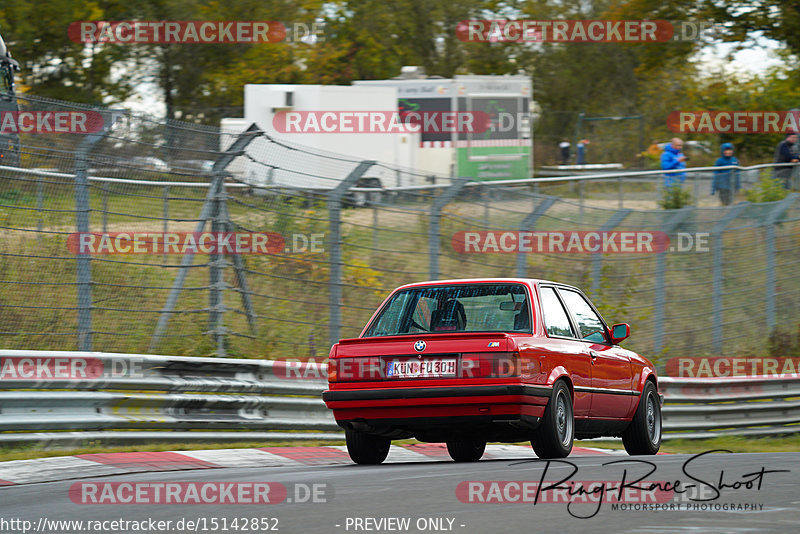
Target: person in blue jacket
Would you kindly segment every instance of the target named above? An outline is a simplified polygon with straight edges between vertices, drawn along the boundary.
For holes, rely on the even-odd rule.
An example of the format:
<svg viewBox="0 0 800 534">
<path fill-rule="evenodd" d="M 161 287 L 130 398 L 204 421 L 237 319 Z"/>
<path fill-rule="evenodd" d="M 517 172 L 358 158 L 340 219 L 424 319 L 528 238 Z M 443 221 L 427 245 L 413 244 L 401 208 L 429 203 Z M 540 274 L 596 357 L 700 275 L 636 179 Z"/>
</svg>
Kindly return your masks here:
<svg viewBox="0 0 800 534">
<path fill-rule="evenodd" d="M 722 205 L 730 205 L 735 193 L 740 187 L 740 174 L 738 169 L 714 170 L 711 192 L 712 196 L 718 191 Z M 730 143 L 723 143 L 720 148 L 721 150 L 721 157 L 716 160 L 715 166 L 724 166 L 739 165 L 738 159 L 734 155 L 734 146 Z"/>
<path fill-rule="evenodd" d="M 665 146 L 661 156 L 661 169 L 665 170 L 686 169 L 686 156 L 682 153 L 683 141 L 678 138 L 673 138 L 669 145 Z M 680 185 L 685 181 L 686 173 L 672 173 L 664 175 L 664 187 L 668 188 L 674 185 Z"/>
</svg>

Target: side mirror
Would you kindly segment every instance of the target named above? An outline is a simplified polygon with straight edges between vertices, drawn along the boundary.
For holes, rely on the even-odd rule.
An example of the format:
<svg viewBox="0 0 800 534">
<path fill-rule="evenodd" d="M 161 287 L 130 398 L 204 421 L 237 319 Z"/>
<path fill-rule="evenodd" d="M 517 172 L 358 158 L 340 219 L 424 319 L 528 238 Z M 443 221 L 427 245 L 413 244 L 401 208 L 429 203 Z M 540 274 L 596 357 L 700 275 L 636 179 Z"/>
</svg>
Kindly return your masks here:
<svg viewBox="0 0 800 534">
<path fill-rule="evenodd" d="M 613 344 L 618 344 L 622 341 L 630 336 L 630 328 L 629 324 L 625 323 L 621 323 L 611 326 L 611 335 Z"/>
</svg>

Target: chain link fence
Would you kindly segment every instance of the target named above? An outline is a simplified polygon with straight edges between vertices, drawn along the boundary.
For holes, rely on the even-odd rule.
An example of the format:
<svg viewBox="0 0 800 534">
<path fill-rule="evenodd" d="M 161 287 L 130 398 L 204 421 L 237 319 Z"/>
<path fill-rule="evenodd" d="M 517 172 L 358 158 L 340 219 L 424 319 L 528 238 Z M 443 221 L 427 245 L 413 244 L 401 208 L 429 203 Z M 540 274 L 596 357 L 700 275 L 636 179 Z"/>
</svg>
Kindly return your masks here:
<svg viewBox="0 0 800 534">
<path fill-rule="evenodd" d="M 625 345 L 655 359 L 675 355 L 760 353 L 777 329 L 796 332 L 800 291 L 800 202 L 794 193 L 777 202 L 739 203 L 719 208 L 700 201 L 676 211 L 657 208 L 661 173 L 590 179 L 468 183 L 468 178 L 453 178 L 340 157 L 273 139 L 255 126 L 244 132 L 222 132 L 213 128 L 26 96 L 19 99 L 22 111 L 92 111 L 101 125 L 94 134 L 19 133 L 19 166 L 0 166 L 0 342 L 5 349 L 73 350 L 257 358 L 326 358 L 330 344 L 338 338 L 356 336 L 390 289 L 407 282 L 429 279 L 526 276 L 555 280 L 584 288 L 609 322 L 630 322 L 634 335 Z M 140 253 L 112 245 L 94 253 L 75 253 L 81 235 L 110 236 L 193 234 L 208 232 L 268 233 L 272 247 L 267 254 L 238 254 L 163 247 Z M 587 246 L 606 237 L 618 245 L 621 234 L 670 238 L 659 248 L 631 252 Z M 707 169 L 685 187 L 703 194 L 711 184 Z M 741 172 L 753 179 L 772 170 L 753 168 Z M 519 247 L 524 234 L 534 249 Z M 571 239 L 579 239 L 578 249 L 568 247 Z"/>
</svg>

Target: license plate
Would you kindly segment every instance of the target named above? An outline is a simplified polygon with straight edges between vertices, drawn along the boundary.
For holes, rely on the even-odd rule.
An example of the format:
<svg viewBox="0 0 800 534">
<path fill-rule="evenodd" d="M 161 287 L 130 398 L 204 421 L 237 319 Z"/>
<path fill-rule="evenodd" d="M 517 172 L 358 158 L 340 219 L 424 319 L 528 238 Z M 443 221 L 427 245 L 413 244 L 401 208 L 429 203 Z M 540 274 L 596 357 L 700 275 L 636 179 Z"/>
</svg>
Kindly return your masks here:
<svg viewBox="0 0 800 534">
<path fill-rule="evenodd" d="M 415 359 L 399 361 L 389 361 L 387 368 L 387 376 L 391 378 L 423 378 L 456 377 L 456 358 L 451 358 L 443 359 L 429 358 L 427 359 Z"/>
</svg>

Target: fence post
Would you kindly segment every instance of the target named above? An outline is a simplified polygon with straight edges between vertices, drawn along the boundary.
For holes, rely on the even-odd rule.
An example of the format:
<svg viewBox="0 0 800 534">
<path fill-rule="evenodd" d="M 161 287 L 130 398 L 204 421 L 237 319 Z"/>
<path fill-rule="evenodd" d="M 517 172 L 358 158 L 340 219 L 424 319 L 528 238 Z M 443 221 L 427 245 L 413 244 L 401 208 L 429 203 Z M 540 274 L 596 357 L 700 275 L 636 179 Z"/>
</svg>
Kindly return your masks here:
<svg viewBox="0 0 800 534">
<path fill-rule="evenodd" d="M 341 231 L 341 216 L 342 200 L 347 192 L 376 162 L 372 161 L 361 161 L 328 195 L 329 229 L 328 243 L 330 263 L 329 292 L 329 340 L 331 345 L 336 343 L 340 340 L 341 320 L 342 276 Z"/>
<path fill-rule="evenodd" d="M 743 202 L 734 206 L 730 207 L 724 217 L 714 225 L 711 232 L 713 257 L 712 258 L 712 313 L 713 317 L 712 336 L 713 349 L 717 353 L 721 353 L 723 340 L 722 297 L 723 271 L 723 262 L 722 235 L 726 226 L 744 210 L 750 204 L 747 202 Z"/>
<path fill-rule="evenodd" d="M 657 254 L 655 290 L 655 298 L 653 319 L 654 321 L 654 353 L 660 353 L 663 349 L 664 322 L 666 301 L 665 292 L 666 250 Z M 669 218 L 662 227 L 662 230 L 667 236 L 671 236 L 680 225 L 691 215 L 695 208 L 691 206 L 688 206 L 675 211 Z"/>
<path fill-rule="evenodd" d="M 771 210 L 763 223 L 766 227 L 765 251 L 766 261 L 765 304 L 766 325 L 771 332 L 774 328 L 776 324 L 775 315 L 775 295 L 776 291 L 775 268 L 775 227 L 777 220 L 800 196 L 798 193 L 790 193 Z"/>
<path fill-rule="evenodd" d="M 227 352 L 225 347 L 226 335 L 225 327 L 222 321 L 226 308 L 224 302 L 224 293 L 226 286 L 223 275 L 227 262 L 224 253 L 220 253 L 216 246 L 210 256 L 209 267 L 209 330 L 216 345 L 216 357 L 225 357 Z M 211 225 L 211 232 L 216 235 L 228 230 L 223 217 L 222 205 L 226 202 L 225 196 L 224 171 L 219 171 L 214 178 L 214 183 L 216 184 L 214 197 L 211 201 L 210 219 Z"/>
<path fill-rule="evenodd" d="M 99 132 L 87 135 L 77 148 L 75 166 L 75 195 L 76 229 L 78 233 L 88 233 L 90 208 L 88 174 L 88 156 L 91 151 L 109 132 L 114 123 L 114 119 L 108 121 L 108 117 L 104 117 L 104 128 Z M 77 257 L 78 325 L 77 339 L 79 351 L 92 351 L 92 321 L 91 310 L 92 306 L 91 287 L 91 256 L 79 253 Z"/>
<path fill-rule="evenodd" d="M 165 236 L 168 231 L 169 204 L 169 186 L 164 186 L 163 195 L 163 210 L 162 214 L 163 222 L 163 232 Z M 168 259 L 165 249 L 163 256 L 163 261 L 166 266 Z"/>
<path fill-rule="evenodd" d="M 41 238 L 41 233 L 43 229 L 43 209 L 44 193 L 43 188 L 44 188 L 42 176 L 37 176 L 37 208 L 39 216 L 37 227 L 37 239 Z"/>
<path fill-rule="evenodd" d="M 451 201 L 463 188 L 469 180 L 469 178 L 463 177 L 453 178 L 451 185 L 447 188 L 443 190 L 441 194 L 434 198 L 429 218 L 429 234 L 428 238 L 429 250 L 429 276 L 431 280 L 439 279 L 439 261 L 440 235 L 440 226 L 441 212 L 445 205 Z"/>
<path fill-rule="evenodd" d="M 107 233 L 107 226 L 108 204 L 108 186 L 106 182 L 102 182 L 102 187 L 101 185 L 102 193 L 102 223 L 103 233 Z"/>
<path fill-rule="evenodd" d="M 592 296 L 597 297 L 600 285 L 601 272 L 603 253 L 601 252 L 594 252 L 592 255 L 592 275 L 591 288 Z M 632 211 L 629 209 L 624 209 L 616 212 L 599 230 L 600 234 L 603 235 L 604 233 L 612 230 L 621 223 L 624 218 Z"/>
<path fill-rule="evenodd" d="M 376 205 L 372 202 L 373 216 L 373 245 L 374 254 L 379 254 L 379 234 L 378 236 L 379 228 L 379 218 L 378 209 Z"/>
<path fill-rule="evenodd" d="M 488 185 L 488 182 L 485 182 L 481 190 L 484 202 L 484 228 L 488 229 L 489 225 L 489 217 L 491 194 L 491 190 Z"/>
<path fill-rule="evenodd" d="M 541 201 L 523 220 L 519 226 L 519 233 L 533 230 L 537 221 L 556 201 L 558 197 L 544 196 Z M 525 252 L 521 250 L 518 238 L 517 243 L 518 248 L 517 255 L 517 276 L 523 278 L 527 276 L 527 268 Z"/>
<path fill-rule="evenodd" d="M 218 192 L 225 177 L 224 171 L 234 159 L 244 153 L 245 148 L 256 136 L 260 135 L 258 126 L 254 122 L 247 130 L 240 134 L 231 145 L 214 164 L 212 171 L 214 176 L 205 200 L 194 233 L 201 233 L 207 222 L 213 215 L 214 203 L 218 196 Z M 164 334 L 170 317 L 173 312 L 181 290 L 185 282 L 189 267 L 194 260 L 194 253 L 188 250 L 183 256 L 179 270 L 161 313 L 149 348 L 151 352 L 155 350 Z"/>
</svg>

